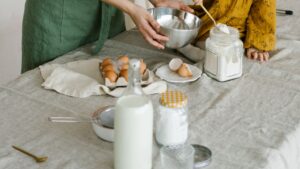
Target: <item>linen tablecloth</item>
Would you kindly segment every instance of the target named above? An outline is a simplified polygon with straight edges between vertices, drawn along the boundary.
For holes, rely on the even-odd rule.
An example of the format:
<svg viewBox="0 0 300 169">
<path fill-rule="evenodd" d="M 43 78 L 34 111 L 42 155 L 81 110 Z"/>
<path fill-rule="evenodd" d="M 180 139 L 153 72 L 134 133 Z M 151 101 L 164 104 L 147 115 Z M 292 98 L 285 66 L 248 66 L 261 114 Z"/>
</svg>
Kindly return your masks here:
<svg viewBox="0 0 300 169">
<path fill-rule="evenodd" d="M 295 10 L 295 16 L 278 16 L 278 49 L 272 54 L 273 58 L 267 63 L 262 64 L 255 61 L 244 59 L 244 75 L 239 79 L 221 83 L 211 79 L 204 74 L 198 81 L 186 84 L 168 84 L 169 89 L 178 89 L 183 91 L 188 95 L 189 119 L 190 125 L 189 142 L 207 146 L 213 151 L 213 161 L 207 169 L 300 169 L 300 49 L 300 10 L 296 9 L 300 4 L 298 0 L 279 1 L 278 7 Z M 38 68 L 24 74 L 15 80 L 0 86 L 0 168 L 7 169 L 35 168 L 60 169 L 113 169 L 113 145 L 98 138 L 94 133 L 90 124 L 55 124 L 47 121 L 48 116 L 76 116 L 87 117 L 100 107 L 113 104 L 117 99 L 105 96 L 94 96 L 83 99 L 69 97 L 41 88 L 43 80 Z M 107 41 L 103 49 L 97 57 L 111 56 L 127 54 L 131 57 L 142 57 L 150 66 L 161 61 L 166 62 L 174 57 L 182 57 L 177 52 L 170 50 L 164 51 L 155 49 L 147 45 L 139 35 L 137 31 L 128 31 L 111 40 Z M 76 60 L 92 58 L 88 55 L 90 47 L 86 46 L 56 59 L 51 63 L 64 63 Z M 49 157 L 47 162 L 38 164 L 29 158 L 11 148 L 11 145 L 17 145 L 38 155 L 45 155 Z M 154 168 L 157 168 L 158 148 L 154 142 Z M 158 95 L 151 96 L 157 106 Z"/>
</svg>

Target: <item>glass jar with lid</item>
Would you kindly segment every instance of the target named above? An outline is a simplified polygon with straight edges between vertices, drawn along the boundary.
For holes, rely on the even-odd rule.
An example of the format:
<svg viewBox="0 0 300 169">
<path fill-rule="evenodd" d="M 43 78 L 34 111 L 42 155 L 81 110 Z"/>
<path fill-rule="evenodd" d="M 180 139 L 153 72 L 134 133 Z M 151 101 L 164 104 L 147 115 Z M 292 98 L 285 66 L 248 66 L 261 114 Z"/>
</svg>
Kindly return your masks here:
<svg viewBox="0 0 300 169">
<path fill-rule="evenodd" d="M 156 127 L 156 139 L 159 144 L 166 146 L 175 146 L 183 144 L 186 142 L 188 135 L 188 121 L 187 114 L 188 110 L 187 105 L 188 100 L 186 95 L 180 91 L 167 91 L 161 94 L 159 107 L 158 108 L 158 115 Z"/>
<path fill-rule="evenodd" d="M 237 78 L 242 75 L 242 59 L 244 55 L 244 51 L 243 44 L 239 37 L 239 31 L 232 27 L 228 27 L 229 31 L 227 33 L 222 31 L 217 27 L 213 27 L 215 28 L 211 29 L 209 38 L 206 41 L 206 54 L 204 68 L 206 74 L 215 79 L 219 81 L 225 81 Z"/>
</svg>

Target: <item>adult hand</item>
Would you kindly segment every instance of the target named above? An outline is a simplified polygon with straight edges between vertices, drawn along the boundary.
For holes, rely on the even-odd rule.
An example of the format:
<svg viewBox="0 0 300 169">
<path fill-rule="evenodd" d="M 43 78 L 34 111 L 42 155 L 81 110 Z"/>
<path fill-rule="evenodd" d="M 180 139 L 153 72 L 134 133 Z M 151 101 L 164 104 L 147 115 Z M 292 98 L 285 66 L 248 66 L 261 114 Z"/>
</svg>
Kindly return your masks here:
<svg viewBox="0 0 300 169">
<path fill-rule="evenodd" d="M 188 6 L 183 3 L 182 1 L 174 0 L 150 0 L 151 3 L 156 7 L 168 7 L 177 9 L 192 13 L 194 12 L 194 10 Z"/>
<path fill-rule="evenodd" d="M 141 33 L 146 41 L 153 45 L 154 46 L 160 49 L 164 49 L 165 48 L 164 45 L 167 40 L 168 42 L 168 37 L 162 35 L 158 33 L 159 31 L 160 25 L 154 19 L 146 10 L 141 7 L 137 5 L 134 5 L 134 7 L 128 13 Z"/>
</svg>

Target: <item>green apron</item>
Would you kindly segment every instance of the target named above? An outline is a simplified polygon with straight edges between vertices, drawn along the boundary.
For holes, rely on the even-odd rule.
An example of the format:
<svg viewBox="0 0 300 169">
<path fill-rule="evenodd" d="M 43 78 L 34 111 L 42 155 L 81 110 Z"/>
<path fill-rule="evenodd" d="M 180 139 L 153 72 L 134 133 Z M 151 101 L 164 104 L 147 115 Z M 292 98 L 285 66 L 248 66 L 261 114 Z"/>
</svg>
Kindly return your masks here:
<svg viewBox="0 0 300 169">
<path fill-rule="evenodd" d="M 68 52 L 88 43 L 96 42 L 96 47 L 94 52 L 98 52 L 103 45 L 106 39 L 112 37 L 125 30 L 124 17 L 122 12 L 111 6 L 101 2 L 100 0 L 27 0 L 26 2 L 23 23 L 22 52 L 22 72 L 32 69 L 42 64 L 52 60 Z"/>
</svg>

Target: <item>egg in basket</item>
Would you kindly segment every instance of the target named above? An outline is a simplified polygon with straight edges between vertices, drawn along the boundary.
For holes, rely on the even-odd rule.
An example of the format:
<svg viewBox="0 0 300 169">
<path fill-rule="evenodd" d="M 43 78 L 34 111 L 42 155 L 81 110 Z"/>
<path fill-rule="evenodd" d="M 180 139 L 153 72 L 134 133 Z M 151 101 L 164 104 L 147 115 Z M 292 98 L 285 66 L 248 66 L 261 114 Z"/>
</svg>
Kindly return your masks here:
<svg viewBox="0 0 300 169">
<path fill-rule="evenodd" d="M 110 88 L 121 87 L 127 86 L 128 82 L 128 77 L 129 57 L 126 55 L 121 55 L 123 56 L 119 56 L 116 60 L 110 58 L 106 58 L 102 60 L 103 61 L 99 63 L 99 69 L 104 80 L 106 86 Z M 146 63 L 141 59 L 141 63 L 140 70 L 142 82 L 140 83 L 143 85 L 147 85 L 153 82 L 154 75 L 147 67 Z"/>
</svg>

